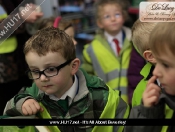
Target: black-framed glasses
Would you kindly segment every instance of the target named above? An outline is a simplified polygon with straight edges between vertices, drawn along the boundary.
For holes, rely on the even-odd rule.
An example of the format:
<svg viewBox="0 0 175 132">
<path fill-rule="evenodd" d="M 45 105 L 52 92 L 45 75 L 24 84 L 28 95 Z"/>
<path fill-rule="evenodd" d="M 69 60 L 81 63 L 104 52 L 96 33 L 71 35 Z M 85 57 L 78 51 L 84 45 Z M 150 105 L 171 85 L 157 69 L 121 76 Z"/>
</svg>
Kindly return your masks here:
<svg viewBox="0 0 175 132">
<path fill-rule="evenodd" d="M 34 70 L 29 70 L 26 72 L 29 78 L 30 79 L 31 79 L 35 80 L 40 78 L 42 74 L 46 76 L 47 77 L 52 77 L 58 75 L 60 69 L 64 67 L 69 64 L 72 60 L 69 60 L 64 63 L 56 67 L 49 67 L 43 70 L 44 71 Z"/>
</svg>

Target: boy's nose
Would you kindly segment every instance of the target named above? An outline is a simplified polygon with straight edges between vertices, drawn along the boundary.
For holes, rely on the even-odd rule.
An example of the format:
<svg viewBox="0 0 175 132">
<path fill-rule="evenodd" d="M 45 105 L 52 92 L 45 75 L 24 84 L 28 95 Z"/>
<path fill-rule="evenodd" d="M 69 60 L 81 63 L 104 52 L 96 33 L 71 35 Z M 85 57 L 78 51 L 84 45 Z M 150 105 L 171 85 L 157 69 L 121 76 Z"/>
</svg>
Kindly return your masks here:
<svg viewBox="0 0 175 132">
<path fill-rule="evenodd" d="M 111 20 L 113 21 L 117 19 L 116 18 L 115 16 L 111 16 Z"/>
<path fill-rule="evenodd" d="M 160 67 L 157 65 L 156 65 L 153 71 L 153 75 L 158 76 L 156 77 L 161 77 L 162 74 L 161 73 Z"/>
<path fill-rule="evenodd" d="M 41 74 L 40 79 L 42 81 L 47 81 L 48 80 L 48 76 L 47 78 L 44 74 Z"/>
</svg>

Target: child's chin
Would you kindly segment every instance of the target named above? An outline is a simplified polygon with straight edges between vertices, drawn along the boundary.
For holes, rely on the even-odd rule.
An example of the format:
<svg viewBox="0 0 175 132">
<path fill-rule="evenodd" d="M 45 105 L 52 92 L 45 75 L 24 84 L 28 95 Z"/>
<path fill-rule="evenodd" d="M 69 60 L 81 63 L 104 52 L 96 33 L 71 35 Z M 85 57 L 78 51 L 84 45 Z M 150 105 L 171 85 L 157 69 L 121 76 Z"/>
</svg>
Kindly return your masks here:
<svg viewBox="0 0 175 132">
<path fill-rule="evenodd" d="M 165 91 L 168 95 L 175 96 L 175 91 L 167 90 L 169 89 L 164 88 Z"/>
<path fill-rule="evenodd" d="M 55 93 L 54 91 L 44 91 L 46 94 L 51 95 Z"/>
</svg>

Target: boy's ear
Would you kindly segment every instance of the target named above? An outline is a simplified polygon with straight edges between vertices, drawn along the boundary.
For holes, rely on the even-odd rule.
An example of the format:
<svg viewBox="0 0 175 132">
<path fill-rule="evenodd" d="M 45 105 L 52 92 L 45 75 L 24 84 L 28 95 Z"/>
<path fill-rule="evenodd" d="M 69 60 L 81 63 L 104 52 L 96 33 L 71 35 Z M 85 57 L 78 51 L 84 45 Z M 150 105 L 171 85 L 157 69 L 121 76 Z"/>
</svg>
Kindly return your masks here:
<svg viewBox="0 0 175 132">
<path fill-rule="evenodd" d="M 73 75 L 78 71 L 80 64 L 80 60 L 77 58 L 75 59 L 71 62 L 71 74 Z"/>
<path fill-rule="evenodd" d="M 147 51 L 144 51 L 143 56 L 146 60 L 154 64 L 156 63 L 156 59 L 154 57 L 152 53 L 153 52 L 149 50 L 145 50 Z"/>
<path fill-rule="evenodd" d="M 103 28 L 103 24 L 99 21 L 101 20 L 97 20 L 96 22 L 98 27 L 102 29 Z"/>
</svg>

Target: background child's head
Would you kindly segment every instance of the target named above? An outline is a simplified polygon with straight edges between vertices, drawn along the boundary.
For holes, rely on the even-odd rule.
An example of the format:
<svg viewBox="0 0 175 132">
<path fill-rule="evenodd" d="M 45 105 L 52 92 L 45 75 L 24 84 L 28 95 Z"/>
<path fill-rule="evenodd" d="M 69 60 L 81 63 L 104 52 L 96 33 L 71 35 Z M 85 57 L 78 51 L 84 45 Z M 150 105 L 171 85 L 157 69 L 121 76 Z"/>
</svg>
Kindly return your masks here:
<svg viewBox="0 0 175 132">
<path fill-rule="evenodd" d="M 128 14 L 123 5 L 124 5 L 122 1 L 120 0 L 97 0 L 95 4 L 94 3 L 95 11 L 95 15 L 97 24 L 99 28 L 104 30 L 110 34 L 112 35 L 116 35 L 122 28 L 123 25 L 125 21 L 128 17 Z"/>
<path fill-rule="evenodd" d="M 60 29 L 65 31 L 72 39 L 74 43 L 75 46 L 77 43 L 74 37 L 75 34 L 74 29 L 74 28 L 71 21 L 70 20 L 66 20 L 60 17 L 54 18 L 56 17 L 51 17 L 49 18 L 45 18 L 41 20 L 40 21 L 38 25 L 39 25 L 38 28 L 39 30 L 47 27 L 54 26 L 55 23 L 55 27 L 59 28 Z"/>
<path fill-rule="evenodd" d="M 76 56 L 74 45 L 72 40 L 64 31 L 57 29 L 53 27 L 47 27 L 49 28 L 45 28 L 40 31 L 40 30 L 27 41 L 24 48 L 24 52 L 25 56 L 28 52 L 36 52 L 39 56 L 43 56 L 47 54 L 49 52 L 57 52 L 61 53 L 62 56 L 67 60 L 73 59 L 77 57 Z"/>
<path fill-rule="evenodd" d="M 140 54 L 141 55 L 148 61 L 152 63 L 156 63 L 154 62 L 152 62 L 152 58 L 151 56 L 152 54 L 150 50 L 149 39 L 149 37 L 152 35 L 150 34 L 152 30 L 153 30 L 157 23 L 149 22 L 142 22 L 138 19 L 134 24 L 132 28 L 132 41 L 134 46 Z"/>
<path fill-rule="evenodd" d="M 155 70 L 154 68 L 153 75 L 154 75 L 158 78 L 160 82 L 162 87 L 164 88 L 165 92 L 171 95 L 175 95 L 175 55 L 175 33 L 174 31 L 175 27 L 175 23 L 173 22 L 161 22 L 163 23 L 158 23 L 154 29 L 151 33 L 150 40 L 150 47 L 157 62 L 156 65 Z"/>
</svg>

